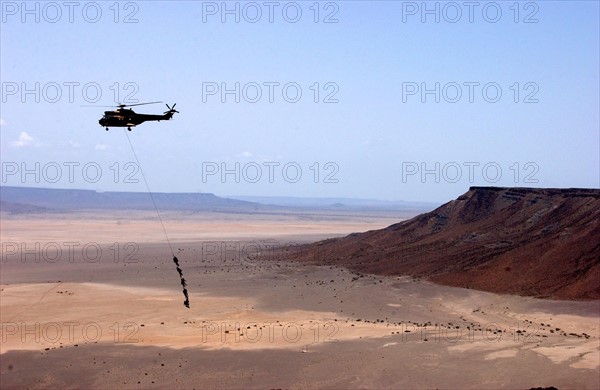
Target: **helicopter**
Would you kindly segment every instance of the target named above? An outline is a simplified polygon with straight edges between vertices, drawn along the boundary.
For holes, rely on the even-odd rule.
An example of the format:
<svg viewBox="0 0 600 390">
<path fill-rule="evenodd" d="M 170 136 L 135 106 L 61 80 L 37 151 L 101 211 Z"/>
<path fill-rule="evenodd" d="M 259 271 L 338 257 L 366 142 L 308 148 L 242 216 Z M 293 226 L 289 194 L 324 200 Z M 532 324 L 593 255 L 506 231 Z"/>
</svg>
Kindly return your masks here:
<svg viewBox="0 0 600 390">
<path fill-rule="evenodd" d="M 141 103 L 128 105 L 124 104 L 119 104 L 116 110 L 112 111 L 105 111 L 103 117 L 99 120 L 99 124 L 104 127 L 105 127 L 107 132 L 110 127 L 126 127 L 131 132 L 131 128 L 141 124 L 146 121 L 154 121 L 169 120 L 173 117 L 174 113 L 179 113 L 179 111 L 175 110 L 176 103 L 172 106 L 166 105 L 169 111 L 165 111 L 163 115 L 143 114 L 139 114 L 130 109 L 125 108 L 130 107 L 150 104 L 163 103 L 159 101 L 155 102 Z"/>
</svg>

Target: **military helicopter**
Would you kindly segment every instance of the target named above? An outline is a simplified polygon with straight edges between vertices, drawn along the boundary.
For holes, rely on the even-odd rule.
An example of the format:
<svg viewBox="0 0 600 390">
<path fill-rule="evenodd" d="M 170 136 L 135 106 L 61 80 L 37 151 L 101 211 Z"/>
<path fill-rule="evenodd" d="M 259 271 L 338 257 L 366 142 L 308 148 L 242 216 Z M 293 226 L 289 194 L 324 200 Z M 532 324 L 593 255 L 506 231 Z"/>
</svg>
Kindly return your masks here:
<svg viewBox="0 0 600 390">
<path fill-rule="evenodd" d="M 130 109 L 124 107 L 130 107 L 150 104 L 163 103 L 159 101 L 160 102 L 153 102 L 133 104 L 129 105 L 123 104 L 118 105 L 116 110 L 112 111 L 105 111 L 103 117 L 99 120 L 99 124 L 109 130 L 109 127 L 127 127 L 130 132 L 132 127 L 134 127 L 146 121 L 154 121 L 169 120 L 173 117 L 174 113 L 179 113 L 179 111 L 175 110 L 176 102 L 172 107 L 166 104 L 168 111 L 165 111 L 163 115 L 139 114 Z"/>
</svg>

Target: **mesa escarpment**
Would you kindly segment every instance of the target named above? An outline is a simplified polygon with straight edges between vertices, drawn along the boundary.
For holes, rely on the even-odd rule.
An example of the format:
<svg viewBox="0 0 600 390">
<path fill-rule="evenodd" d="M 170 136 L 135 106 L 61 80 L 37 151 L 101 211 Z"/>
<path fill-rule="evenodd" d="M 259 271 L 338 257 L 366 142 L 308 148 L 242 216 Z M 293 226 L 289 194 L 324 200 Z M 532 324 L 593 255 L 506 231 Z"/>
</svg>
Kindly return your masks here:
<svg viewBox="0 0 600 390">
<path fill-rule="evenodd" d="M 440 284 L 497 292 L 556 299 L 600 299 L 600 189 L 560 189 L 472 187 L 468 192 L 432 211 L 383 229 L 353 234 L 344 237 L 322 241 L 302 247 L 291 257 L 301 261 L 344 266 L 359 272 L 387 275 L 407 275 L 427 279 Z"/>
</svg>

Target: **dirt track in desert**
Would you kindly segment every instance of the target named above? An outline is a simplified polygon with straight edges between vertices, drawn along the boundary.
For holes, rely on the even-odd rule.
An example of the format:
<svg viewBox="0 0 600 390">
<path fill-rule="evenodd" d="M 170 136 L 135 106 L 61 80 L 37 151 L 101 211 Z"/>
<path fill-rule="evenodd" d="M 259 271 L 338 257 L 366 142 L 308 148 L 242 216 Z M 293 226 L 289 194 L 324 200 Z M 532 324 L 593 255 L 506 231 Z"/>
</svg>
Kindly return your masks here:
<svg viewBox="0 0 600 390">
<path fill-rule="evenodd" d="M 282 250 L 294 251 L 298 243 L 388 226 L 398 219 L 360 215 L 305 216 L 291 215 L 163 215 L 164 223 L 188 284 L 191 308 L 184 308 L 180 282 L 160 224 L 151 213 L 110 214 L 81 213 L 57 215 L 3 216 L 1 293 L 2 331 L 0 374 L 2 388 L 30 387 L 161 388 L 225 388 L 272 387 L 311 388 L 335 387 L 440 388 L 526 388 L 551 385 L 560 388 L 598 388 L 600 363 L 598 302 L 548 301 L 437 285 L 407 277 L 387 277 L 357 274 L 341 267 L 308 265 L 276 260 Z"/>
</svg>

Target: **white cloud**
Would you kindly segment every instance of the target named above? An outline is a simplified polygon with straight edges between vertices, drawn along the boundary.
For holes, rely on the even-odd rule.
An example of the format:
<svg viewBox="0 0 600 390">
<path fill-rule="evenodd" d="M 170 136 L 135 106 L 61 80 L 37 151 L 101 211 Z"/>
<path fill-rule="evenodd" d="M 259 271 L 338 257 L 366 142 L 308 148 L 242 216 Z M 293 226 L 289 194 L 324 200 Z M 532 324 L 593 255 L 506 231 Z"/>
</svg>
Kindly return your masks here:
<svg viewBox="0 0 600 390">
<path fill-rule="evenodd" d="M 69 140 L 69 144 L 74 148 L 79 148 L 80 146 L 81 145 L 77 142 L 72 140 Z"/>
<path fill-rule="evenodd" d="M 0 118 L 0 126 L 5 126 L 7 123 L 3 118 Z"/>
<path fill-rule="evenodd" d="M 102 144 L 96 144 L 95 146 L 95 150 L 106 150 L 108 149 L 108 145 Z"/>
<path fill-rule="evenodd" d="M 228 160 L 231 160 L 239 162 L 242 159 L 248 159 L 252 158 L 252 160 L 248 160 L 246 161 L 259 163 L 268 162 L 279 162 L 283 159 L 283 155 L 275 155 L 277 156 L 262 154 L 255 154 L 247 151 L 235 154 L 233 157 L 228 156 Z"/>
<path fill-rule="evenodd" d="M 29 146 L 33 145 L 34 138 L 30 136 L 27 132 L 21 132 L 17 141 L 13 141 L 9 144 L 14 147 L 22 147 Z"/>
</svg>

